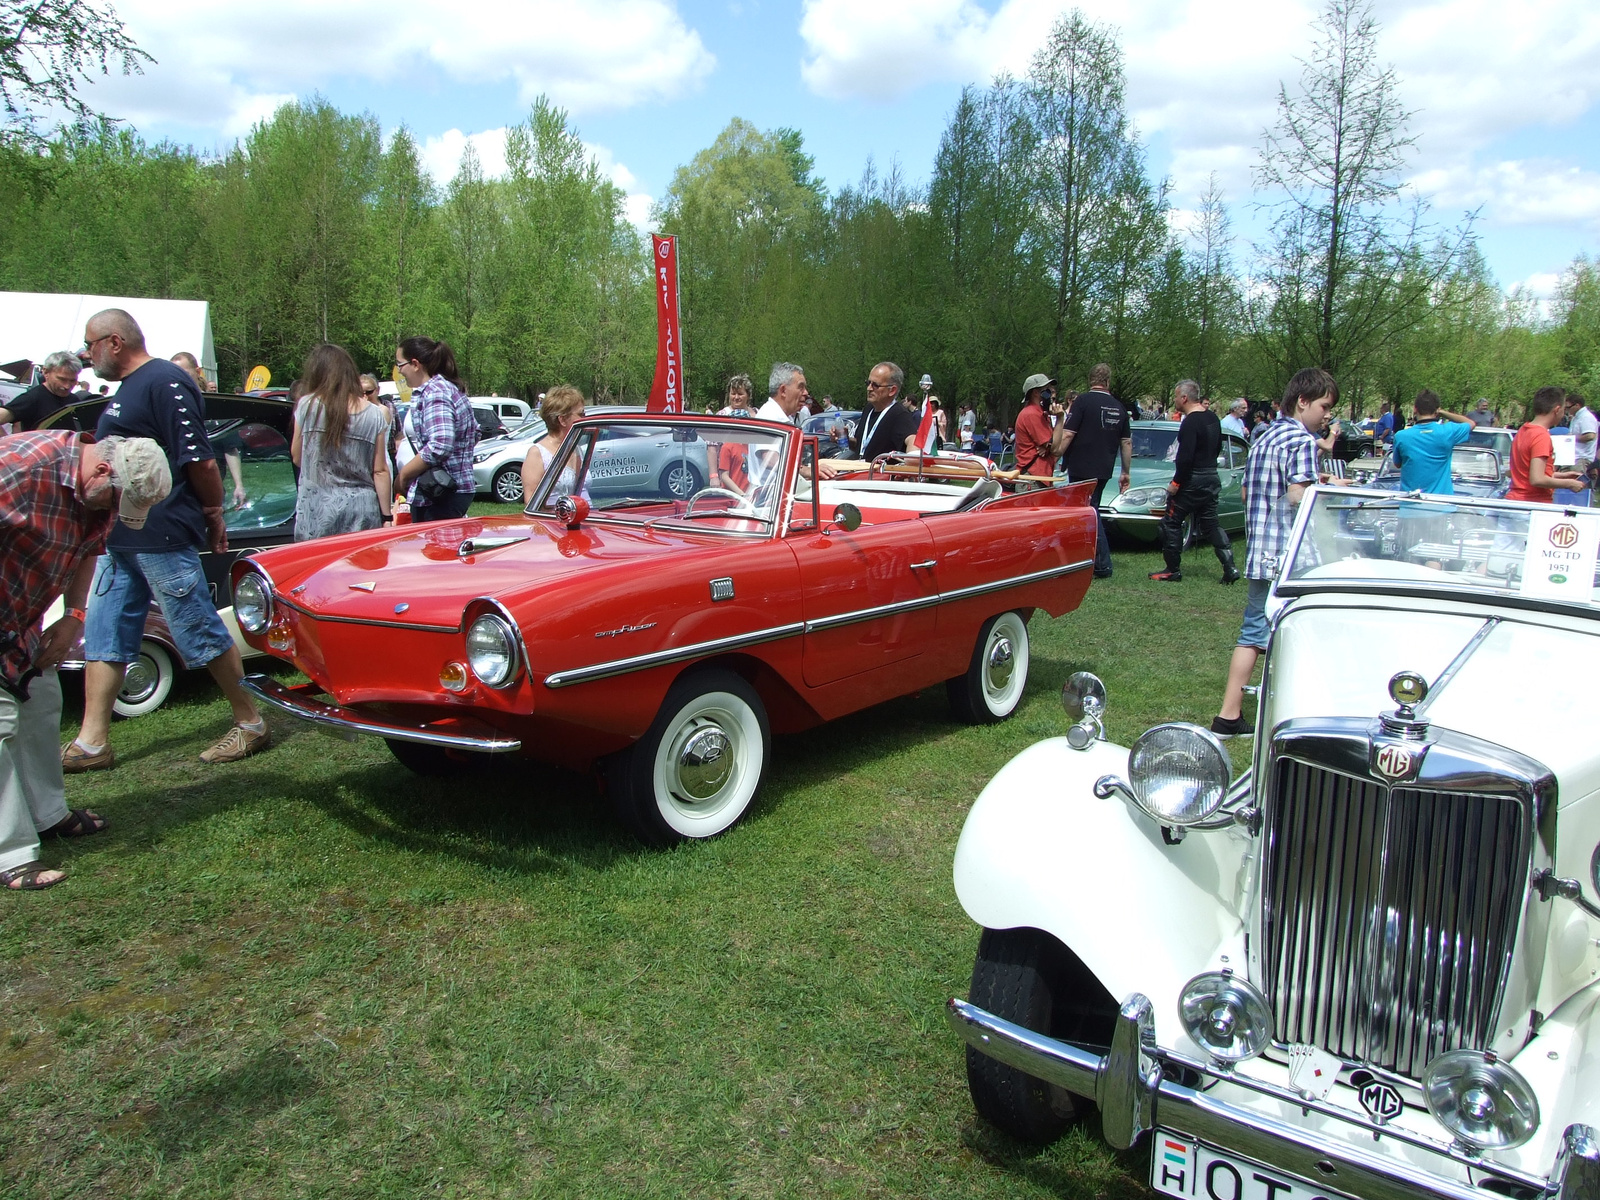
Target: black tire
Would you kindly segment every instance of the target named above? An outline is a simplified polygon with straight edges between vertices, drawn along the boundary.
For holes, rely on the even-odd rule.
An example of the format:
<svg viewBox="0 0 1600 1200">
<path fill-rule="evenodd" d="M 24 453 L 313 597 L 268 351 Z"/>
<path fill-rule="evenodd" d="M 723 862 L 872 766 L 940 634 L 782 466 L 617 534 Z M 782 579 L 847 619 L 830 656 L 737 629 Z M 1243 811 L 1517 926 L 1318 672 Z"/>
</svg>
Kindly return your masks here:
<svg viewBox="0 0 1600 1200">
<path fill-rule="evenodd" d="M 740 676 L 724 670 L 705 670 L 689 674 L 674 684 L 649 730 L 637 744 L 606 763 L 607 786 L 618 820 L 645 844 L 663 846 L 716 836 L 744 817 L 761 786 L 770 756 L 770 729 L 764 706 L 753 687 Z M 711 757 L 689 760 L 711 749 Z"/>
<path fill-rule="evenodd" d="M 999 613 L 984 623 L 978 635 L 966 674 L 948 680 L 946 686 L 952 712 L 957 720 L 970 724 L 996 723 L 1009 717 L 1021 702 L 1029 671 L 1030 651 L 1027 623 L 1018 612 Z"/>
<path fill-rule="evenodd" d="M 169 695 L 175 679 L 176 668 L 171 655 L 163 646 L 146 638 L 141 643 L 138 658 L 127 667 L 121 687 L 113 702 L 113 710 L 118 717 L 129 718 L 145 715 L 161 707 Z"/>
<path fill-rule="evenodd" d="M 679 500 L 686 500 L 704 487 L 704 478 L 692 463 L 676 460 L 669 463 L 663 470 L 659 480 L 660 489 Z"/>
<path fill-rule="evenodd" d="M 525 503 L 521 467 L 519 463 L 508 463 L 496 471 L 491 481 L 491 491 L 494 501 L 502 503 Z"/>
<path fill-rule="evenodd" d="M 973 971 L 969 999 L 972 1004 L 1025 1028 L 1077 1044 L 1103 1049 L 1109 1047 L 1117 1006 L 1107 991 L 1070 950 L 1052 936 L 1036 929 L 985 930 L 981 936 Z M 1081 1097 L 1003 1064 L 969 1047 L 966 1054 L 969 1092 L 979 1116 L 1016 1140 L 1039 1146 L 1054 1141 L 1093 1108 L 1093 1097 Z"/>
<path fill-rule="evenodd" d="M 413 773 L 426 777 L 441 777 L 461 774 L 483 769 L 494 756 L 486 754 L 455 750 L 405 740 L 385 738 L 385 742 L 396 760 Z"/>
</svg>

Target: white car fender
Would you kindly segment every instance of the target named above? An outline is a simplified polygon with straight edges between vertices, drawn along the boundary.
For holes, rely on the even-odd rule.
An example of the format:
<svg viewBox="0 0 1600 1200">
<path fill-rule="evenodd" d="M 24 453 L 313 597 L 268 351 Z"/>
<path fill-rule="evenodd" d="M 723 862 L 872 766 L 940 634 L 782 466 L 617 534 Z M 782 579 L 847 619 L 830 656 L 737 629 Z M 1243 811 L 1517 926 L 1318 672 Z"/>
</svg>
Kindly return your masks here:
<svg viewBox="0 0 1600 1200">
<path fill-rule="evenodd" d="M 1070 947 L 1119 1003 L 1134 991 L 1147 995 L 1155 1005 L 1158 1038 L 1169 1047 L 1180 1037 L 1175 1000 L 1185 983 L 1199 972 L 1231 965 L 1244 971 L 1245 854 L 1250 840 L 1242 828 L 1190 833 L 1179 845 L 1165 845 L 1159 826 L 1115 794 L 1103 800 L 1094 795 L 1093 782 L 1108 773 L 1127 780 L 1128 749 L 1103 741 L 1079 752 L 1060 736 L 1034 744 L 1009 762 L 983 790 L 966 819 L 955 856 L 954 883 L 962 907 L 981 927 L 997 929 L 1032 927 L 1048 932 Z"/>
</svg>

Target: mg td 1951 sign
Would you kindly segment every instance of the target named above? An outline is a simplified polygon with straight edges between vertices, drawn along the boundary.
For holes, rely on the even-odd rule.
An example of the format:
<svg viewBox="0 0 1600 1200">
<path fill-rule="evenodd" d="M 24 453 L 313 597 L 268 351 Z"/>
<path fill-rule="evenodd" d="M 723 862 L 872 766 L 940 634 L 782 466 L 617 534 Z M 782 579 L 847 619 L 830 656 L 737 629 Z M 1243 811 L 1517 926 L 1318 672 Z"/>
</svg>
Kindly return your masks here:
<svg viewBox="0 0 1600 1200">
<path fill-rule="evenodd" d="M 1521 590 L 1523 594 L 1586 603 L 1591 600 L 1597 559 L 1600 555 L 1600 513 L 1568 513 L 1553 505 L 1548 511 L 1530 511 L 1526 545 L 1522 567 Z"/>
</svg>

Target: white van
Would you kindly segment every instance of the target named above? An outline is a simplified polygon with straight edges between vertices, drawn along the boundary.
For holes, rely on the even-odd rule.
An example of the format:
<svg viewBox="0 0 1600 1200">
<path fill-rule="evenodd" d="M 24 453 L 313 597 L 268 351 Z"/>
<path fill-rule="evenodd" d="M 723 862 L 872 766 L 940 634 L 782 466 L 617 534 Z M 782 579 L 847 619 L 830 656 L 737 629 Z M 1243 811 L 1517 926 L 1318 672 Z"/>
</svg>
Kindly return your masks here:
<svg viewBox="0 0 1600 1200">
<path fill-rule="evenodd" d="M 507 429 L 515 429 L 525 421 L 531 410 L 528 404 L 518 399 L 494 396 L 473 396 L 468 398 L 474 407 L 486 407 L 495 412 Z"/>
</svg>

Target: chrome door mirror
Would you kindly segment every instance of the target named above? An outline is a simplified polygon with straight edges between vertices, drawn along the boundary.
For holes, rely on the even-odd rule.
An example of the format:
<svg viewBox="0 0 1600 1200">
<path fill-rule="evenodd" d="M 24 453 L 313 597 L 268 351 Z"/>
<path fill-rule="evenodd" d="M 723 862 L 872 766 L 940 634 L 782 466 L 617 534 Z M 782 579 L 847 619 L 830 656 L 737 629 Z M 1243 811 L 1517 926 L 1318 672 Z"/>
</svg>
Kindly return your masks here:
<svg viewBox="0 0 1600 1200">
<path fill-rule="evenodd" d="M 826 532 L 830 532 L 834 529 L 839 529 L 845 532 L 852 532 L 859 528 L 862 522 L 862 516 L 858 507 L 848 502 L 843 502 L 836 505 L 833 519 Z"/>
</svg>

